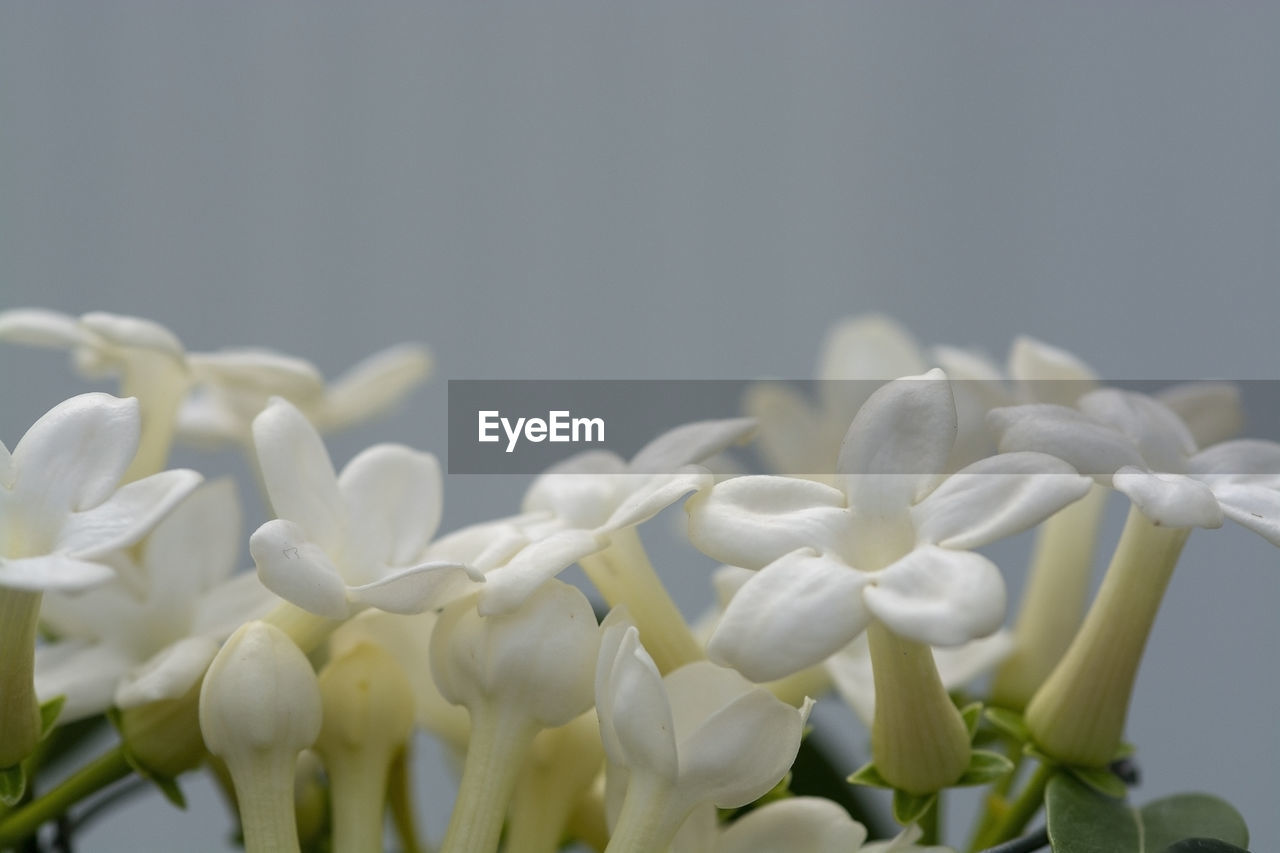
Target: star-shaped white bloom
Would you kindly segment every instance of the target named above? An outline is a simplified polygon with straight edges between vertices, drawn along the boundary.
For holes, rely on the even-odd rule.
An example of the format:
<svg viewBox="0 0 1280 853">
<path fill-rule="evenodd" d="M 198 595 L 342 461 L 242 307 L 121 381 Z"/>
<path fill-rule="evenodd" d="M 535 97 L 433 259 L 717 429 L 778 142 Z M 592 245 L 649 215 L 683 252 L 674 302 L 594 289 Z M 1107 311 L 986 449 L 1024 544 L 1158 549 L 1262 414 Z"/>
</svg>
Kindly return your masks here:
<svg viewBox="0 0 1280 853">
<path fill-rule="evenodd" d="M 995 409 L 989 419 L 999 433 L 1002 450 L 1033 450 L 1051 453 L 1129 497 L 1135 507 L 1155 523 L 1167 527 L 1219 527 L 1227 517 L 1280 546 L 1280 443 L 1250 439 L 1226 441 L 1200 451 L 1187 425 L 1167 405 L 1147 395 L 1114 389 L 1101 389 L 1083 396 L 1074 408 L 1052 405 L 1032 405 Z"/>
<path fill-rule="evenodd" d="M 107 581 L 116 574 L 110 560 L 114 553 L 137 542 L 202 480 L 196 471 L 169 470 L 119 486 L 137 448 L 140 430 L 138 404 L 135 399 L 119 399 L 101 392 L 76 396 L 56 406 L 37 421 L 11 452 L 0 443 L 0 588 L 36 591 L 84 589 Z"/>
<path fill-rule="evenodd" d="M 956 409 L 946 375 L 937 369 L 924 376 L 892 381 L 873 394 L 851 423 L 837 463 L 842 489 L 802 479 L 761 476 L 732 479 L 689 501 L 690 535 L 695 546 L 722 562 L 758 571 L 733 598 L 707 649 L 712 659 L 734 666 L 754 681 L 770 681 L 819 662 L 852 642 L 873 618 L 905 638 L 932 645 L 954 646 L 995 632 L 1004 618 L 1004 583 L 994 563 L 971 550 L 1030 527 L 1086 493 L 1090 483 L 1060 460 L 1043 453 L 1009 453 L 983 459 L 947 477 L 943 472 L 956 435 Z"/>
<path fill-rule="evenodd" d="M 253 422 L 253 434 L 262 480 L 277 518 L 261 526 L 250 538 L 250 550 L 264 586 L 302 608 L 329 619 L 343 619 L 364 606 L 400 613 L 416 613 L 440 604 L 470 589 L 470 580 L 483 580 L 480 572 L 455 560 L 427 560 L 425 551 L 438 525 L 442 508 L 441 474 L 435 457 L 401 445 L 379 444 L 360 453 L 337 475 L 319 434 L 295 406 L 277 397 Z"/>
<path fill-rule="evenodd" d="M 122 578 L 79 594 L 46 594 L 40 620 L 58 639 L 36 649 L 36 690 L 42 701 L 66 697 L 59 719 L 64 723 L 104 711 L 115 703 L 123 708 L 149 701 L 178 698 L 194 684 L 218 650 L 219 643 L 246 621 L 262 616 L 278 600 L 250 573 L 233 576 L 242 544 L 240 511 L 233 483 L 223 480 L 198 488 L 161 521 L 141 546 L 140 564 L 132 569 L 143 586 L 137 595 Z M 124 556 L 115 565 L 130 561 Z M 140 667 L 135 678 L 129 674 Z"/>
<path fill-rule="evenodd" d="M 750 418 L 699 421 L 679 426 L 655 438 L 628 461 L 609 451 L 586 451 L 541 473 L 525 494 L 522 515 L 476 525 L 443 538 L 430 553 L 437 558 L 460 560 L 485 571 L 486 582 L 479 609 L 482 614 L 504 613 L 520 605 L 539 585 L 580 559 L 608 547 L 611 535 L 641 524 L 686 495 L 713 485 L 714 475 L 699 463 L 748 438 L 756 426 Z"/>
</svg>

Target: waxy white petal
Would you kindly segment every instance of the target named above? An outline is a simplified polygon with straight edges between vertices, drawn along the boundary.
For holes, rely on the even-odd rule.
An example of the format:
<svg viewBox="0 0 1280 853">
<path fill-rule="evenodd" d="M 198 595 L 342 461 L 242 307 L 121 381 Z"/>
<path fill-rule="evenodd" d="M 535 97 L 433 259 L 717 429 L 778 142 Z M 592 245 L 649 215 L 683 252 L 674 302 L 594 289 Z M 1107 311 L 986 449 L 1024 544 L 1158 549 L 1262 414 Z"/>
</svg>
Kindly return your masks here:
<svg viewBox="0 0 1280 853">
<path fill-rule="evenodd" d="M 391 408 L 411 390 L 423 381 L 430 372 L 431 358 L 426 348 L 415 344 L 400 344 L 380 351 L 366 358 L 350 368 L 331 383 L 321 408 L 320 418 L 328 428 L 340 428 L 356 422 L 378 416 Z"/>
<path fill-rule="evenodd" d="M 25 308 L 0 312 L 0 340 L 25 345 L 71 349 L 86 342 L 87 336 L 79 324 L 78 318 L 62 313 L 41 309 Z"/>
<path fill-rule="evenodd" d="M 1212 486 L 1228 483 L 1254 485 L 1280 489 L 1280 443 L 1264 440 L 1242 439 L 1220 443 L 1208 448 L 1191 457 L 1188 464 L 1188 473 Z"/>
<path fill-rule="evenodd" d="M 1142 467 L 1162 472 L 1184 473 L 1187 458 L 1196 452 L 1195 442 L 1186 424 L 1166 406 L 1150 396 L 1105 387 L 1086 394 L 1078 402 L 1078 408 L 1086 415 L 1119 431 L 1135 443 L 1146 464 Z"/>
<path fill-rule="evenodd" d="M 264 586 L 283 598 L 310 612 L 331 619 L 345 619 L 349 613 L 345 581 L 323 548 L 308 538 L 308 532 L 293 521 L 278 519 L 263 524 L 250 538 L 250 552 L 257 566 L 259 577 Z"/>
<path fill-rule="evenodd" d="M 106 582 L 115 576 L 114 570 L 105 564 L 80 560 L 61 553 L 50 554 L 18 559 L 0 558 L 0 588 L 20 589 L 34 592 L 60 590 L 65 591 L 78 591 Z"/>
<path fill-rule="evenodd" d="M 1217 528 L 1223 524 L 1223 513 L 1213 492 L 1208 486 L 1186 475 L 1155 473 L 1133 467 L 1126 467 L 1117 471 L 1113 479 L 1115 489 L 1127 495 L 1139 510 L 1158 525 L 1172 528 L 1193 527 Z"/>
<path fill-rule="evenodd" d="M 824 551 L 839 551 L 849 528 L 851 518 L 844 495 L 839 490 L 810 480 L 771 476 L 748 476 L 728 480 L 692 497 L 685 505 L 689 515 L 688 534 L 695 547 L 722 562 L 747 568 L 760 568 L 799 548 L 810 547 Z"/>
<path fill-rule="evenodd" d="M 1118 431 L 1095 421 L 1077 409 L 1045 403 L 993 409 L 988 415 L 988 424 L 999 433 L 999 449 L 1003 452 L 1032 451 L 1046 453 L 1064 460 L 1080 473 L 1109 483 L 1110 474 L 1127 465 L 1146 467 L 1136 443 Z"/>
<path fill-rule="evenodd" d="M 57 536 L 56 547 L 69 555 L 91 560 L 138 542 L 172 509 L 198 486 L 203 478 L 198 472 L 184 469 L 175 469 L 155 474 L 122 486 L 103 502 L 85 511 L 71 514 Z"/>
<path fill-rule="evenodd" d="M 1157 399 L 1175 413 L 1187 425 L 1197 446 L 1207 448 L 1233 438 L 1240 432 L 1244 424 L 1244 416 L 1239 387 L 1229 382 L 1197 382 L 1184 383 L 1172 386 L 1155 395 Z"/>
<path fill-rule="evenodd" d="M 190 636 L 170 645 L 120 679 L 114 693 L 114 704 L 122 710 L 153 702 L 180 698 L 199 681 L 218 652 L 221 644 L 209 636 Z"/>
<path fill-rule="evenodd" d="M 320 395 L 324 386 L 323 377 L 315 366 L 306 360 L 267 349 L 266 348 L 231 348 L 209 353 L 191 353 L 188 358 L 189 365 L 198 378 L 214 385 L 256 392 L 264 396 L 277 395 L 290 400 L 301 400 Z"/>
<path fill-rule="evenodd" d="M 185 350 L 179 339 L 168 329 L 153 321 L 137 317 L 100 312 L 90 312 L 81 316 L 79 321 L 82 327 L 110 344 L 124 348 L 151 350 L 179 361 L 185 357 Z"/>
<path fill-rule="evenodd" d="M 622 629 L 622 635 L 601 648 L 613 650 L 613 655 L 607 659 L 602 653 L 598 663 L 598 673 L 603 672 L 604 678 L 597 677 L 596 699 L 602 732 L 609 730 L 603 741 L 610 760 L 633 770 L 643 769 L 673 783 L 679 775 L 674 723 L 661 676 L 652 659 L 640 644 L 638 630 L 632 625 Z"/>
<path fill-rule="evenodd" d="M 998 569 L 990 560 L 976 553 L 924 545 L 874 575 L 874 584 L 865 589 L 862 596 L 868 610 L 888 628 L 903 637 L 931 645 L 954 646 L 995 632 L 1004 620 L 1005 588 Z"/>
<path fill-rule="evenodd" d="M 536 478 L 527 491 L 522 504 L 522 511 L 549 513 L 569 525 L 582 528 L 595 528 L 604 523 L 637 480 L 627 475 L 626 463 L 617 455 L 607 451 L 586 451 L 554 465 Z"/>
<path fill-rule="evenodd" d="M 207 635 L 223 640 L 245 622 L 263 618 L 281 602 L 280 598 L 264 586 L 255 571 L 241 573 L 215 586 L 196 599 L 191 629 L 193 633 Z"/>
<path fill-rule="evenodd" d="M 534 541 L 520 549 L 509 561 L 485 574 L 485 586 L 479 606 L 480 613 L 485 616 L 511 611 L 524 602 L 538 587 L 581 558 L 602 550 L 608 542 L 593 531 L 570 528 Z"/>
<path fill-rule="evenodd" d="M 753 418 L 728 419 L 699 421 L 680 425 L 656 437 L 637 452 L 627 466 L 632 473 L 673 473 L 687 465 L 701 462 L 731 446 L 747 441 L 755 431 L 756 424 Z"/>
<path fill-rule="evenodd" d="M 273 509 L 277 517 L 291 521 L 305 530 L 309 538 L 328 549 L 343 540 L 346 519 L 346 511 L 331 460 L 317 431 L 294 405 L 277 397 L 253 422 L 253 434 L 259 468 Z"/>
<path fill-rule="evenodd" d="M 848 319 L 833 327 L 826 337 L 818 365 L 819 390 L 825 412 L 841 424 L 848 424 L 874 389 L 876 380 L 886 381 L 897 377 L 920 374 L 928 368 L 918 344 L 905 328 L 891 318 L 877 314 L 867 314 Z"/>
<path fill-rule="evenodd" d="M 419 559 L 439 524 L 442 511 L 442 480 L 439 464 L 433 455 L 394 444 L 379 444 L 362 451 L 346 465 L 338 479 L 339 488 L 347 508 L 347 551 L 350 559 L 367 563 L 400 566 L 410 565 Z"/>
<path fill-rule="evenodd" d="M 714 476 L 704 467 L 690 465 L 674 474 L 630 475 L 640 480 L 640 484 L 625 497 L 600 529 L 605 532 L 612 532 L 641 524 L 690 493 L 709 488 L 714 484 Z"/>
<path fill-rule="evenodd" d="M 732 667 L 754 682 L 772 681 L 817 663 L 851 642 L 866 626 L 871 616 L 863 603 L 864 592 L 873 576 L 853 569 L 835 558 L 804 549 L 788 554 L 765 567 L 743 585 L 729 603 L 707 646 L 710 660 Z"/>
<path fill-rule="evenodd" d="M 201 486 L 189 494 L 155 527 L 144 543 L 142 564 L 146 565 L 149 583 L 148 599 L 159 607 L 189 606 L 198 596 L 227 580 L 238 567 L 242 546 L 242 516 L 235 483 L 228 477 Z"/>
<path fill-rule="evenodd" d="M 859 850 L 868 835 L 865 827 L 852 819 L 843 807 L 826 798 L 801 796 L 773 802 L 752 811 L 738 819 L 722 833 L 712 853 L 853 853 Z"/>
<path fill-rule="evenodd" d="M 933 370 L 923 376 L 900 379 L 886 384 L 870 397 L 853 420 L 842 444 L 837 469 L 844 477 L 845 491 L 858 516 L 872 524 L 881 519 L 896 519 L 930 490 L 942 476 L 957 433 L 957 415 L 953 395 L 945 374 L 940 370 Z"/>
<path fill-rule="evenodd" d="M 392 613 L 405 614 L 417 614 L 431 608 L 441 606 L 472 591 L 475 582 L 484 581 L 484 575 L 471 567 L 451 562 L 431 562 L 392 572 L 374 582 L 347 588 L 348 599 Z"/>
<path fill-rule="evenodd" d="M 791 475 L 832 475 L 836 459 L 833 452 L 829 458 L 821 458 L 822 448 L 834 448 L 839 441 L 829 437 L 830 427 L 803 395 L 783 382 L 771 381 L 749 387 L 745 393 L 744 410 L 759 423 L 755 446 L 770 471 Z"/>
<path fill-rule="evenodd" d="M 1092 485 L 1091 479 L 1078 475 L 1067 463 L 1046 454 L 1030 452 L 998 454 L 972 464 L 950 476 L 922 501 L 911 509 L 919 541 L 959 549 L 973 549 L 1009 536 L 1033 526 L 1084 495 Z"/>
<path fill-rule="evenodd" d="M 60 643 L 37 648 L 36 655 L 35 689 L 40 702 L 47 702 L 59 696 L 66 698 L 58 717 L 59 722 L 64 724 L 103 712 L 111 706 L 117 683 L 134 663 L 121 649 L 109 644 Z"/>
<path fill-rule="evenodd" d="M 1227 484 L 1213 488 L 1224 516 L 1258 534 L 1274 545 L 1280 546 L 1280 490 L 1256 485 Z"/>
</svg>

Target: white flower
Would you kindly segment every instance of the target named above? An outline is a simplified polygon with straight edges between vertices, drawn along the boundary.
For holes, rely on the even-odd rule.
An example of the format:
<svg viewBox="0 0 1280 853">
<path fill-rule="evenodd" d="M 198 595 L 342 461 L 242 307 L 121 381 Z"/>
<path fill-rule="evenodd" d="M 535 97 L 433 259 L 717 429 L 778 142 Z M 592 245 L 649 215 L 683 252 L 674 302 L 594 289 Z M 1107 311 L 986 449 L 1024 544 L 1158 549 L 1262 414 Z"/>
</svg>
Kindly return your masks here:
<svg viewBox="0 0 1280 853">
<path fill-rule="evenodd" d="M 59 639 L 36 649 L 36 689 L 42 700 L 65 696 L 60 719 L 63 723 L 104 711 L 114 703 L 124 707 L 181 696 L 199 679 L 223 639 L 244 622 L 263 615 L 276 599 L 250 573 L 233 576 L 242 544 L 240 511 L 233 483 L 223 480 L 198 488 L 161 521 L 142 545 L 139 565 L 133 568 L 140 588 L 137 593 L 122 579 L 79 594 L 52 593 L 45 596 L 40 620 Z M 150 660 L 136 678 L 125 676 Z M 116 566 L 132 565 L 132 560 L 121 559 Z"/>
<path fill-rule="evenodd" d="M 250 538 L 250 549 L 263 584 L 283 598 L 312 613 L 331 619 L 343 619 L 365 605 L 396 613 L 417 613 L 463 593 L 469 588 L 468 578 L 483 579 L 477 571 L 454 561 L 424 560 L 424 553 L 439 522 L 442 505 L 440 470 L 434 456 L 399 445 L 379 444 L 360 453 L 337 476 L 319 434 L 295 406 L 277 397 L 252 423 L 261 478 L 278 519 L 263 524 Z"/>
<path fill-rule="evenodd" d="M 997 409 L 990 414 L 991 423 L 1000 433 L 1000 449 L 1044 451 L 1065 460 L 1083 472 L 1127 495 L 1137 509 L 1161 527 L 1220 527 L 1225 516 L 1280 546 L 1280 443 L 1257 440 L 1230 440 L 1199 451 L 1187 425 L 1166 405 L 1147 395 L 1105 388 L 1083 396 L 1074 408 L 1052 405 L 1034 405 Z"/>
<path fill-rule="evenodd" d="M 641 524 L 688 493 L 712 486 L 714 476 L 698 463 L 751 436 L 756 424 L 747 418 L 694 422 L 677 427 L 653 439 L 628 462 L 608 451 L 587 451 L 557 465 L 540 475 L 526 492 L 522 515 L 465 529 L 441 541 L 443 551 L 485 571 L 486 582 L 479 609 L 486 614 L 504 612 L 517 606 L 539 585 L 582 558 L 607 548 L 613 536 Z"/>
<path fill-rule="evenodd" d="M 663 849 L 689 814 L 703 803 L 734 809 L 758 799 L 780 781 L 794 760 L 812 701 L 797 709 L 778 700 L 765 689 L 750 684 L 737 673 L 705 661 L 691 663 L 663 677 L 640 643 L 638 632 L 617 609 L 605 623 L 596 675 L 596 702 L 603 742 L 610 765 L 610 786 L 625 784 L 625 797 L 609 849 Z"/>
<path fill-rule="evenodd" d="M 36 422 L 11 452 L 0 443 L 0 589 L 37 591 L 84 589 L 110 580 L 116 573 L 109 560 L 116 551 L 134 545 L 202 479 L 196 471 L 170 470 L 119 486 L 137 447 L 140 426 L 137 400 L 92 393 L 74 397 L 56 406 Z"/>
<path fill-rule="evenodd" d="M 778 477 L 745 477 L 728 481 L 689 501 L 690 537 L 697 547 L 722 562 L 760 571 L 734 596 L 708 648 L 711 658 L 733 666 L 755 681 L 770 681 L 818 662 L 847 645 L 874 619 L 904 638 L 932 645 L 958 645 L 995 632 L 1004 618 L 1004 584 L 994 563 L 970 550 L 1030 527 L 1086 493 L 1090 483 L 1057 458 L 1037 453 L 1003 454 L 979 461 L 947 477 L 942 474 L 956 434 L 956 410 L 945 374 L 935 370 L 923 377 L 889 382 L 868 400 L 850 426 L 837 464 L 843 490 L 806 480 Z"/>
<path fill-rule="evenodd" d="M 714 809 L 702 808 L 687 820 L 672 843 L 672 853 L 861 853 L 867 834 L 865 827 L 852 819 L 843 807 L 827 799 L 816 797 L 793 797 L 769 803 L 753 810 L 726 827 L 718 826 Z"/>
</svg>

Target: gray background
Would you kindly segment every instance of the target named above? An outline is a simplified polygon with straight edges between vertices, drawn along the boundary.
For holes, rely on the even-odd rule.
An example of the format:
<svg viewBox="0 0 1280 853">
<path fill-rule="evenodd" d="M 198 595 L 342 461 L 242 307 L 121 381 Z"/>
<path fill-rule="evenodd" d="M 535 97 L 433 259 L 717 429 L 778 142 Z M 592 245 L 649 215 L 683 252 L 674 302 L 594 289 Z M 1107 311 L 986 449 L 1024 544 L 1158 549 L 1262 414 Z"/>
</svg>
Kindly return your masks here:
<svg viewBox="0 0 1280 853">
<path fill-rule="evenodd" d="M 542 3 L 538 4 L 166 3 L 6 3 L 0 6 L 0 293 L 4 304 L 135 313 L 169 324 L 193 350 L 252 342 L 311 357 L 329 374 L 388 342 L 422 339 L 438 353 L 438 380 L 394 417 L 331 442 L 339 463 L 370 442 L 390 438 L 444 453 L 444 378 L 729 378 L 809 375 L 825 325 L 843 315 L 877 308 L 898 315 L 926 341 L 979 345 L 998 353 L 1021 331 L 1070 347 L 1110 376 L 1276 378 L 1280 220 L 1280 5 L 1233 3 Z M 1139 799 L 1186 788 L 1214 791 L 1236 802 L 1252 825 L 1257 851 L 1280 846 L 1277 651 L 1280 555 L 1255 536 L 1228 529 L 1194 534 L 1175 578 L 1138 685 L 1131 725 L 1147 775 Z M 192 818 L 147 799 L 100 825 L 85 849 L 218 849 L 226 823 L 212 792 L 196 784 Z M 0 357 L 0 434 L 11 443 L 49 406 L 80 388 L 56 356 L 6 347 Z M 446 528 L 514 509 L 517 484 L 492 478 L 452 478 L 447 485 Z M 707 602 L 706 562 L 674 547 L 659 549 L 663 569 L 691 613 Z M 438 838 L 452 793 L 441 772 L 425 794 Z M 243 467 L 225 454 L 181 459 L 211 471 Z M 1025 541 L 1000 551 L 1016 589 Z"/>
</svg>

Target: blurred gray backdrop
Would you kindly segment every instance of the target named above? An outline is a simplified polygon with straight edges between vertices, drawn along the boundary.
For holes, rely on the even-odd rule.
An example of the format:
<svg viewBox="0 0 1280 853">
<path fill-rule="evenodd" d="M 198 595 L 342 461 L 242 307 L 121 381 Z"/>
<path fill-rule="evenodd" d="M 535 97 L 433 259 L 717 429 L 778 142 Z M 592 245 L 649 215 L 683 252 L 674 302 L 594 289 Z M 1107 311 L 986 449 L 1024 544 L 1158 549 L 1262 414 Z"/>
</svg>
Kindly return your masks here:
<svg viewBox="0 0 1280 853">
<path fill-rule="evenodd" d="M 393 417 L 331 441 L 339 465 L 368 443 L 388 439 L 445 452 L 444 378 L 696 378 L 809 375 L 826 325 L 843 315 L 876 309 L 898 316 L 925 341 L 982 346 L 1000 357 L 1013 334 L 1027 332 L 1077 351 L 1107 376 L 1276 378 L 1280 308 L 1280 5 L 1260 3 L 637 3 L 11 2 L 0 5 L 0 305 L 135 313 L 170 325 L 191 349 L 257 343 L 311 358 L 330 374 L 391 341 L 424 340 L 438 355 L 437 377 Z M 1130 720 L 1146 778 L 1137 799 L 1193 788 L 1223 794 L 1245 813 L 1258 851 L 1280 846 L 1277 664 L 1280 553 L 1241 529 L 1193 534 L 1151 642 Z M 189 816 L 149 795 L 96 826 L 84 850 L 224 850 L 229 822 L 213 791 L 195 782 Z M 57 355 L 8 347 L 0 351 L 0 435 L 11 444 L 48 407 L 82 388 Z M 487 476 L 447 481 L 445 529 L 515 510 L 521 484 Z M 708 603 L 707 560 L 674 547 L 660 550 L 662 569 L 690 614 Z M 433 838 L 441 836 L 453 793 L 437 759 L 422 784 Z M 1017 594 L 1024 539 L 998 552 Z M 179 462 L 244 473 L 236 457 L 188 455 Z M 845 726 L 851 762 L 866 736 L 837 712 L 824 717 Z"/>
</svg>

